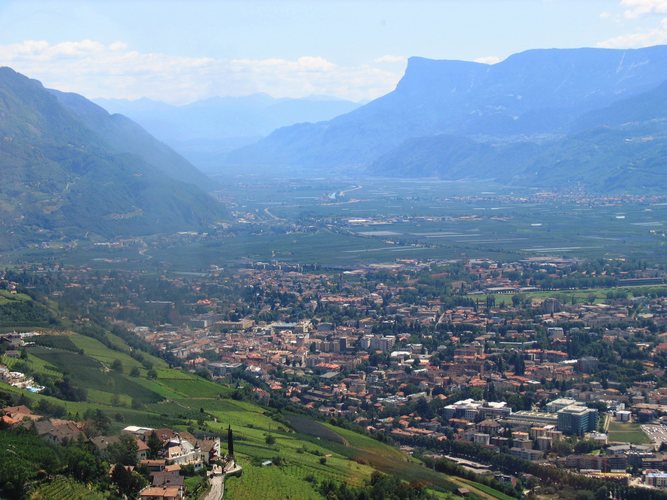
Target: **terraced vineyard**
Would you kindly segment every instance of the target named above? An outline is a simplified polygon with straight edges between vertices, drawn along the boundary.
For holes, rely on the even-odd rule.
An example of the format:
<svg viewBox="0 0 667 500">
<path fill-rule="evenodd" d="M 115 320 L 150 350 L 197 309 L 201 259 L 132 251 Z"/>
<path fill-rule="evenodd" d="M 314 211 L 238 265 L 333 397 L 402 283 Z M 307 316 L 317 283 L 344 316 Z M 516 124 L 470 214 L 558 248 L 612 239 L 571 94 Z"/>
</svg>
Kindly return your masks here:
<svg viewBox="0 0 667 500">
<path fill-rule="evenodd" d="M 92 490 L 84 485 L 66 477 L 58 477 L 43 486 L 39 488 L 30 495 L 30 500 L 55 500 L 59 499 L 76 500 L 104 500 L 107 496 Z"/>
</svg>

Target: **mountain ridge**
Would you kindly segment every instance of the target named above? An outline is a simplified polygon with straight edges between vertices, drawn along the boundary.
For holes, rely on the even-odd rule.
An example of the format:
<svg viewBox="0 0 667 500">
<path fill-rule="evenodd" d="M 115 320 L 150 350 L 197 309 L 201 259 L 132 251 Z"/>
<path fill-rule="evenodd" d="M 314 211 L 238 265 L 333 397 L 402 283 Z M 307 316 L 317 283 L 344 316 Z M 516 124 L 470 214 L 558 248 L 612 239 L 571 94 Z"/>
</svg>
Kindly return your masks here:
<svg viewBox="0 0 667 500">
<path fill-rule="evenodd" d="M 105 139 L 83 123 L 37 80 L 30 79 L 9 68 L 0 68 L 0 159 L 3 181 L 0 185 L 0 248 L 8 249 L 20 247 L 28 242 L 62 238 L 80 238 L 83 233 L 95 238 L 149 234 L 182 230 L 202 229 L 225 215 L 223 207 L 195 185 L 173 179 L 142 156 L 110 148 Z"/>
<path fill-rule="evenodd" d="M 578 124 L 582 116 L 646 93 L 667 81 L 667 45 L 640 49 L 535 49 L 515 54 L 494 65 L 464 61 L 438 60 L 415 57 L 409 59 L 406 72 L 393 91 L 351 112 L 326 122 L 282 128 L 254 144 L 231 152 L 225 159 L 227 165 L 238 168 L 258 165 L 267 168 L 299 168 L 316 172 L 321 169 L 365 170 L 371 174 L 409 176 L 426 171 L 447 177 L 461 169 L 468 176 L 484 176 L 495 168 L 479 162 L 496 162 L 496 169 L 507 167 L 505 178 L 521 177 L 521 182 L 535 180 L 531 159 L 511 156 L 530 154 L 536 162 L 544 148 L 570 136 L 569 143 L 547 149 L 552 154 L 568 154 L 576 140 L 574 136 L 584 131 Z M 436 168 L 437 158 L 426 159 L 424 146 L 435 147 L 438 138 L 457 136 L 492 146 L 499 155 L 475 153 L 475 158 Z M 448 155 L 447 163 L 462 152 L 443 152 L 441 143 L 439 152 Z M 418 167 L 415 162 L 426 160 L 430 167 Z M 565 172 L 560 172 L 556 185 L 562 185 Z M 412 146 L 423 149 L 411 155 L 408 150 Z M 568 159 L 568 169 L 576 169 L 576 163 Z M 456 143 L 470 152 L 471 144 Z M 540 182 L 551 175 L 538 177 Z M 608 150 L 621 151 L 618 146 Z"/>
</svg>

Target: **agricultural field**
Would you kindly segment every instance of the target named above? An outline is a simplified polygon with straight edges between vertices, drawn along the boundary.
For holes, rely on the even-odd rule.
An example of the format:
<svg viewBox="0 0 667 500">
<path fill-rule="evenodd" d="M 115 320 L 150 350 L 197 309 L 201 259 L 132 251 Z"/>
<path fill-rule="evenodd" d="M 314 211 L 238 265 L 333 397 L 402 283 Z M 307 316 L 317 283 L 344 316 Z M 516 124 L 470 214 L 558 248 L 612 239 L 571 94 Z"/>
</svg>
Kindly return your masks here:
<svg viewBox="0 0 667 500">
<path fill-rule="evenodd" d="M 450 182 L 353 178 L 345 179 L 223 179 L 226 189 L 224 195 L 234 216 L 230 221 L 230 228 L 202 238 L 165 240 L 147 237 L 148 250 L 140 252 L 136 249 L 96 247 L 83 242 L 74 249 L 58 252 L 58 259 L 66 264 L 87 264 L 94 268 L 115 269 L 169 269 L 173 271 L 203 271 L 214 265 L 225 265 L 247 259 L 258 261 L 277 260 L 298 263 L 315 263 L 327 266 L 354 266 L 366 263 L 389 262 L 404 258 L 457 259 L 482 257 L 505 260 L 518 260 L 531 257 L 552 256 L 591 258 L 647 258 L 667 263 L 667 205 L 662 198 L 588 198 L 584 195 L 541 193 L 531 190 L 509 189 L 483 182 Z M 6 257 L 41 263 L 54 254 L 45 249 L 28 249 Z"/>
<path fill-rule="evenodd" d="M 13 303 L 30 301 L 31 299 L 29 296 L 21 293 L 13 293 L 8 290 L 0 290 L 0 305 L 8 304 Z"/>
<path fill-rule="evenodd" d="M 29 495 L 30 500 L 53 500 L 57 499 L 80 500 L 102 500 L 108 497 L 91 489 L 84 485 L 66 477 L 56 477 L 37 489 Z"/>
<path fill-rule="evenodd" d="M 634 423 L 623 423 L 614 421 L 609 424 L 608 438 L 610 442 L 625 442 L 633 444 L 648 444 L 651 442 L 647 435 L 642 430 L 640 424 Z"/>
<path fill-rule="evenodd" d="M 295 478 L 290 474 L 286 474 L 282 467 L 269 466 L 263 467 L 243 463 L 243 458 L 240 462 L 244 468 L 243 475 L 239 477 L 230 477 L 225 480 L 225 495 L 230 498 L 242 500 L 253 500 L 257 498 L 295 498 L 307 500 L 323 498 L 305 478 Z"/>
<path fill-rule="evenodd" d="M 335 427 L 329 424 L 323 424 L 328 428 L 338 434 L 345 440 L 345 444 L 331 443 L 329 447 L 358 462 L 371 465 L 378 470 L 387 474 L 400 474 L 406 481 L 418 481 L 428 485 L 434 489 L 447 492 L 453 492 L 458 486 L 447 476 L 427 468 L 418 461 L 395 448 L 375 440 L 368 436 L 358 434 L 352 431 Z"/>
<path fill-rule="evenodd" d="M 452 478 L 453 481 L 469 489 L 480 496 L 487 498 L 502 500 L 514 500 L 514 497 L 507 495 L 488 486 L 477 482 L 462 478 Z"/>
</svg>

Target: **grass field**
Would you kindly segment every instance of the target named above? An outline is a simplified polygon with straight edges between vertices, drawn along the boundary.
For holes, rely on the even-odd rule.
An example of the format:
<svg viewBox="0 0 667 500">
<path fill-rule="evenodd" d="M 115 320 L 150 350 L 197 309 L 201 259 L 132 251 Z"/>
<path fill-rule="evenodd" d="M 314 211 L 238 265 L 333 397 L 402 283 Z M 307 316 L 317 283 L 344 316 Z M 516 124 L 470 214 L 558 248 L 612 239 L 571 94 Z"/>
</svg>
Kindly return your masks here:
<svg viewBox="0 0 667 500">
<path fill-rule="evenodd" d="M 520 294 L 539 302 L 548 297 L 560 298 L 562 303 L 570 304 L 573 296 L 577 303 L 588 303 L 590 298 L 594 298 L 593 303 L 607 303 L 607 294 L 610 292 L 616 293 L 625 292 L 628 297 L 639 296 L 649 293 L 656 290 L 664 290 L 667 285 L 645 285 L 647 286 L 597 288 L 573 290 L 561 290 L 526 292 Z M 512 305 L 512 294 L 493 294 L 497 306 L 501 304 Z M 487 296 L 486 294 L 470 294 L 468 297 L 485 305 Z"/>
<path fill-rule="evenodd" d="M 634 423 L 611 422 L 609 426 L 608 439 L 611 442 L 625 442 L 633 444 L 648 444 L 651 442 L 647 435 L 641 430 L 640 424 Z"/>
</svg>

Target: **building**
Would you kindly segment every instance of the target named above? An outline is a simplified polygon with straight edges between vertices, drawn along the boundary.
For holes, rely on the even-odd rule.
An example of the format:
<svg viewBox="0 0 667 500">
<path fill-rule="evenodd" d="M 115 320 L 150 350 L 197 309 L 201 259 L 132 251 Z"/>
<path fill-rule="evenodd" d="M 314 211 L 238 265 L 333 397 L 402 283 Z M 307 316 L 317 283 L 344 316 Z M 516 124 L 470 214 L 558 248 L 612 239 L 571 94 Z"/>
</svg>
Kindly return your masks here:
<svg viewBox="0 0 667 500">
<path fill-rule="evenodd" d="M 562 409 L 567 407 L 579 403 L 575 400 L 570 398 L 560 398 L 550 402 L 546 406 L 546 410 L 549 412 L 556 413 Z"/>
<path fill-rule="evenodd" d="M 476 433 L 473 435 L 473 439 L 474 443 L 483 446 L 488 446 L 490 443 L 490 436 L 489 434 L 481 433 Z"/>
<path fill-rule="evenodd" d="M 383 352 L 388 352 L 392 349 L 395 344 L 396 340 L 396 336 L 386 336 L 382 337 L 373 337 L 370 342 L 370 350 L 379 350 Z"/>
<path fill-rule="evenodd" d="M 545 298 L 542 304 L 542 308 L 543 312 L 547 314 L 551 314 L 556 313 L 561 311 L 561 304 L 557 299 L 553 298 Z"/>
<path fill-rule="evenodd" d="M 591 432 L 596 430 L 598 422 L 598 411 L 584 406 L 572 405 L 561 409 L 557 413 L 557 429 L 567 434 L 582 436 L 587 432 Z"/>
<path fill-rule="evenodd" d="M 626 410 L 621 410 L 616 412 L 616 417 L 617 421 L 622 422 L 629 422 L 631 417 L 631 412 Z"/>
<path fill-rule="evenodd" d="M 510 453 L 514 456 L 521 459 L 530 461 L 534 461 L 539 460 L 543 458 L 544 454 L 541 450 L 526 449 L 517 447 L 510 448 Z"/>
<path fill-rule="evenodd" d="M 183 494 L 180 486 L 149 486 L 143 489 L 139 494 L 139 498 L 143 500 L 179 500 L 183 498 Z"/>
<path fill-rule="evenodd" d="M 212 362 L 207 365 L 213 376 L 224 376 L 231 373 L 236 372 L 242 371 L 243 367 L 242 363 L 236 362 L 237 363 L 223 362 Z"/>
<path fill-rule="evenodd" d="M 472 399 L 461 400 L 446 406 L 443 409 L 443 413 L 446 420 L 453 418 L 463 418 L 470 421 L 474 421 L 479 416 L 483 418 L 495 418 L 507 416 L 511 414 L 511 407 L 507 406 L 507 402 L 492 402 L 476 401 Z"/>
<path fill-rule="evenodd" d="M 586 356 L 577 360 L 577 370 L 581 373 L 587 373 L 589 374 L 594 373 L 598 370 L 599 362 L 598 358 L 590 356 Z"/>
<path fill-rule="evenodd" d="M 644 478 L 644 482 L 648 485 L 653 487 L 662 488 L 667 488 L 667 473 L 665 472 L 652 471 L 650 472 L 646 471 Z"/>
<path fill-rule="evenodd" d="M 557 425 L 558 417 L 553 413 L 530 411 L 518 411 L 504 418 L 507 423 L 513 426 L 523 426 L 530 427 L 546 425 Z"/>
</svg>

